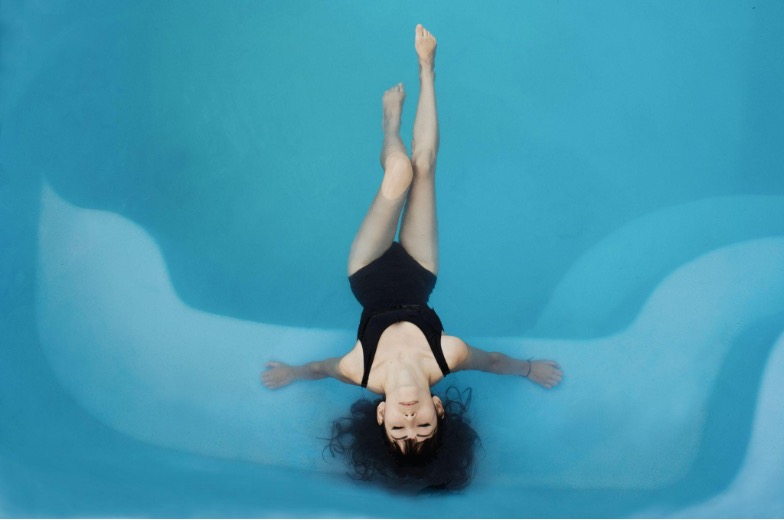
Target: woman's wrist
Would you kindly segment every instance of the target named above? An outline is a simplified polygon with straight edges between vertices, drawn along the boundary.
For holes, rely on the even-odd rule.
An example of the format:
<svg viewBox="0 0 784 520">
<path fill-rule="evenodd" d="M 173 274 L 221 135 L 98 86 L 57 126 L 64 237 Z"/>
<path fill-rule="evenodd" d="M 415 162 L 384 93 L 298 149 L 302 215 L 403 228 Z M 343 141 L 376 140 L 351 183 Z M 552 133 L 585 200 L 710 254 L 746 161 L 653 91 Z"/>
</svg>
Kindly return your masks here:
<svg viewBox="0 0 784 520">
<path fill-rule="evenodd" d="M 305 380 L 314 379 L 314 371 L 312 367 L 313 363 L 307 363 L 307 364 L 295 366 L 292 366 L 293 377 L 295 381 L 298 380 Z"/>
<path fill-rule="evenodd" d="M 531 372 L 532 368 L 532 362 L 533 358 L 530 358 L 524 362 L 527 366 L 527 370 L 523 373 L 520 374 L 524 377 L 528 378 Z"/>
</svg>

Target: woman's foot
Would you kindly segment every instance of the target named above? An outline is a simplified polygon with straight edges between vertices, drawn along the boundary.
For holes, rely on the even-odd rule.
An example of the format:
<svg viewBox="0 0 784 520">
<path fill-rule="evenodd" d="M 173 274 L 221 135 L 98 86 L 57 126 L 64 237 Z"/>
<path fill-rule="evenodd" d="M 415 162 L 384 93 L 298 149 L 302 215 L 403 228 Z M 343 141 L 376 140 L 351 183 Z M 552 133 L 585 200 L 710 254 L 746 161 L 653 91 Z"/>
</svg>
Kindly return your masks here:
<svg viewBox="0 0 784 520">
<path fill-rule="evenodd" d="M 399 83 L 385 92 L 382 98 L 383 117 L 382 124 L 382 128 L 386 137 L 389 134 L 399 134 L 401 119 L 402 109 L 405 98 L 405 92 L 403 84 Z"/>
<path fill-rule="evenodd" d="M 384 170 L 384 178 L 382 182 L 381 191 L 384 196 L 391 199 L 397 199 L 406 193 L 412 181 L 413 171 L 407 151 L 400 137 L 400 131 L 402 108 L 405 97 L 405 90 L 401 82 L 385 92 L 382 99 L 383 116 L 382 127 L 384 136 L 381 157 L 381 163 Z"/>
<path fill-rule="evenodd" d="M 435 37 L 420 24 L 417 24 L 415 31 L 415 47 L 419 60 L 420 66 L 433 70 L 436 51 L 437 42 Z"/>
</svg>

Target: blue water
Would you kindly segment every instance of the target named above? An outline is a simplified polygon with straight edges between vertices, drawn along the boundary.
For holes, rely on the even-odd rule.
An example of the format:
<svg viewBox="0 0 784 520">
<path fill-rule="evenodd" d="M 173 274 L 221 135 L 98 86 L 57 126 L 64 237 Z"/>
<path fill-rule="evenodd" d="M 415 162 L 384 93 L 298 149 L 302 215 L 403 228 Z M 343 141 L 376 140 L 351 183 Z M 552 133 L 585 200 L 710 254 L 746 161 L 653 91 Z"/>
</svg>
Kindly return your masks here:
<svg viewBox="0 0 784 520">
<path fill-rule="evenodd" d="M 0 202 L 0 516 L 207 516 L 784 517 L 784 406 L 784 130 L 784 4 L 778 1 L 588 2 L 328 2 L 69 2 L 55 0 L 2 2 Z M 344 280 L 347 248 L 380 180 L 380 95 L 394 83 L 405 82 L 404 141 L 410 141 L 417 87 L 412 27 L 420 21 L 438 36 L 437 89 L 442 138 L 437 180 L 442 265 L 432 302 L 450 332 L 486 349 L 559 360 L 565 371 L 564 384 L 550 393 L 521 380 L 460 372 L 444 382 L 474 388 L 473 421 L 483 440 L 475 482 L 459 495 L 417 498 L 394 496 L 348 479 L 339 461 L 321 455 L 330 422 L 365 392 L 333 381 L 300 384 L 272 393 L 258 384 L 258 373 L 271 357 L 295 363 L 340 354 L 352 345 L 359 309 Z"/>
</svg>

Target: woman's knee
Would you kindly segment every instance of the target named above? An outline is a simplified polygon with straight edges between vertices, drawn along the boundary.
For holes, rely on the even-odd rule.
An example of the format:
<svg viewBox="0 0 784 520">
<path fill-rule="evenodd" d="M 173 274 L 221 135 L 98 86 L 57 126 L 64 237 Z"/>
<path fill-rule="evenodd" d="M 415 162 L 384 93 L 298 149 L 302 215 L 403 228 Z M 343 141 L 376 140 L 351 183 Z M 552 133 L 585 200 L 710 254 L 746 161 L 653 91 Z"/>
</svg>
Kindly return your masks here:
<svg viewBox="0 0 784 520">
<path fill-rule="evenodd" d="M 397 198 L 403 195 L 409 188 L 413 179 L 413 168 L 408 156 L 402 153 L 392 153 L 386 158 L 384 166 L 384 176 L 381 187 L 381 191 L 384 196 L 391 199 Z"/>
<path fill-rule="evenodd" d="M 414 173 L 418 176 L 432 175 L 435 173 L 436 153 L 430 149 L 425 151 L 418 151 L 413 154 L 411 160 Z"/>
</svg>

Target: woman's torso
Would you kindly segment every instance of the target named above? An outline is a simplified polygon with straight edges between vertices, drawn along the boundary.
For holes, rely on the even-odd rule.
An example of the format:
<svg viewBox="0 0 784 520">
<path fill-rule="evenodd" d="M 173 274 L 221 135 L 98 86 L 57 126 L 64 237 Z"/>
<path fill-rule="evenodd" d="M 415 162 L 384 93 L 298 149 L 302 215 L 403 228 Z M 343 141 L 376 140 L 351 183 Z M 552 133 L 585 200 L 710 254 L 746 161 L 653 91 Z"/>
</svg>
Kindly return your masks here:
<svg viewBox="0 0 784 520">
<path fill-rule="evenodd" d="M 371 364 L 367 388 L 375 393 L 383 394 L 382 384 L 391 368 L 401 361 L 417 363 L 422 367 L 428 377 L 431 386 L 443 379 L 444 374 L 435 358 L 429 342 L 420 328 L 411 322 L 401 321 L 388 326 L 382 333 Z M 365 368 L 364 364 L 365 360 L 362 342 L 358 339 L 353 349 L 341 359 L 339 366 L 340 372 L 348 379 L 357 385 L 361 384 Z M 451 370 L 457 367 L 467 355 L 467 347 L 463 341 L 456 337 L 442 334 L 440 340 L 441 347 L 446 363 Z"/>
<path fill-rule="evenodd" d="M 416 362 L 424 369 L 431 385 L 439 381 L 466 356 L 467 346 L 457 338 L 444 335 L 440 319 L 433 309 L 428 306 L 428 300 L 436 282 L 436 275 L 423 266 L 407 252 L 400 243 L 394 242 L 380 257 L 350 275 L 349 280 L 352 291 L 363 308 L 357 335 L 358 339 L 353 349 L 340 360 L 339 368 L 343 376 L 358 385 L 363 384 L 376 393 L 383 393 L 381 386 L 389 370 L 397 361 Z M 365 365 L 370 365 L 368 374 Z"/>
</svg>

